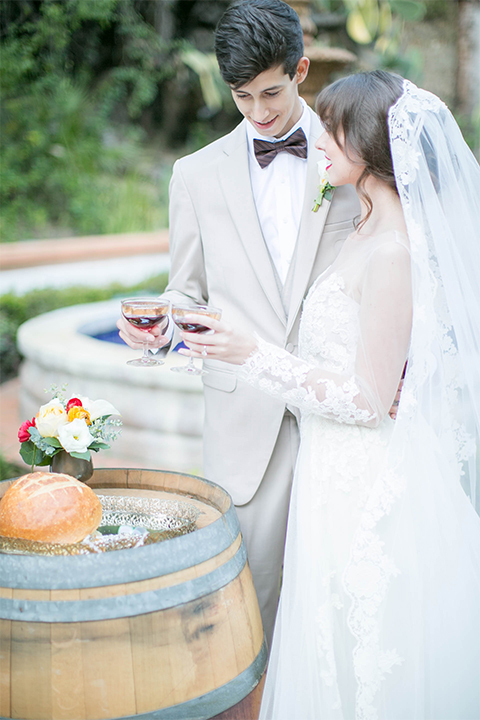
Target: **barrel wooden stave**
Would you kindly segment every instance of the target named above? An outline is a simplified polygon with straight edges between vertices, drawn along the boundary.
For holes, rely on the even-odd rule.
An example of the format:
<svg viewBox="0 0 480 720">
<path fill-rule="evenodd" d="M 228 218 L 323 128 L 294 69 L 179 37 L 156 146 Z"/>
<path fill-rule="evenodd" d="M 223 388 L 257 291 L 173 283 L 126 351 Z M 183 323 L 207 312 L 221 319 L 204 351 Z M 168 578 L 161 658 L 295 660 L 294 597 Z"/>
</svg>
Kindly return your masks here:
<svg viewBox="0 0 480 720">
<path fill-rule="evenodd" d="M 213 718 L 211 720 L 255 720 L 258 718 L 259 714 L 265 679 L 265 674 L 251 693 L 241 701 Z"/>
<path fill-rule="evenodd" d="M 0 619 L 0 716 L 7 717 L 11 717 L 11 698 L 10 694 L 11 684 L 11 653 L 12 623 L 10 620 Z M 14 594 L 11 589 L 9 599 Z M 10 590 L 7 587 L 6 591 Z"/>
<path fill-rule="evenodd" d="M 252 583 L 249 569 L 246 565 L 236 579 L 216 592 L 185 604 L 155 613 L 104 621 L 73 623 L 43 623 L 10 621 L 11 629 L 12 682 L 11 717 L 64 720 L 79 718 L 112 718 L 150 712 L 191 700 L 233 680 L 246 669 L 261 650 L 262 640 L 257 614 L 250 603 Z M 235 653 L 225 653 L 225 648 L 235 648 Z"/>
<path fill-rule="evenodd" d="M 56 603 L 55 608 L 73 607 L 80 602 L 89 603 L 122 601 L 127 595 L 134 602 L 150 595 L 205 581 L 232 565 L 235 576 L 215 589 L 174 606 L 124 617 L 77 622 L 41 622 L 6 619 L 0 621 L 0 668 L 2 672 L 0 702 L 0 715 L 28 720 L 94 720 L 131 717 L 179 717 L 223 717 L 224 712 L 237 712 L 239 719 L 257 707 L 260 689 L 254 687 L 260 679 L 266 663 L 260 615 L 248 563 L 237 572 L 234 564 L 244 551 L 239 533 L 225 549 L 202 562 L 163 576 L 85 588 L 64 588 L 48 589 L 20 587 L 0 589 L 0 598 L 17 600 L 17 607 L 34 608 Z M 208 527 L 229 512 L 230 498 L 217 486 L 207 484 L 203 490 L 200 478 L 152 471 L 103 471 L 95 473 L 89 484 L 100 492 L 135 494 L 165 492 L 205 504 L 205 513 L 198 524 Z M 238 694 L 238 679 L 244 675 L 250 684 L 236 707 L 226 711 L 230 686 Z M 206 702 L 204 712 L 198 705 Z M 115 476 L 116 489 L 113 485 L 112 472 Z"/>
</svg>

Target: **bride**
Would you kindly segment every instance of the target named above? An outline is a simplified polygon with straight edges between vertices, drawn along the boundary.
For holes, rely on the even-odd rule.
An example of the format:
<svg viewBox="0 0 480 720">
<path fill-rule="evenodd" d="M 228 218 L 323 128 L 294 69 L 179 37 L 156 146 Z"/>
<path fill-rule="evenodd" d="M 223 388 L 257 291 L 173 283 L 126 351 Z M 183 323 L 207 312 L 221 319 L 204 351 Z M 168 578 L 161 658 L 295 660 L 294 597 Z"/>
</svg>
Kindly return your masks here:
<svg viewBox="0 0 480 720">
<path fill-rule="evenodd" d="M 209 321 L 214 335 L 182 334 L 190 356 L 215 358 L 234 364 L 241 379 L 301 410 L 301 442 L 291 500 L 282 589 L 260 717 L 264 720 L 472 720 L 480 719 L 480 519 L 473 508 L 479 467 L 474 458 L 480 434 L 480 169 L 446 106 L 435 96 L 390 73 L 375 71 L 341 79 L 321 92 L 316 105 L 325 129 L 316 144 L 326 155 L 330 183 L 335 186 L 352 183 L 362 204 L 362 216 L 332 265 L 313 284 L 303 304 L 298 357 L 223 322 Z M 396 421 L 387 414 L 405 368 L 404 382 Z"/>
</svg>

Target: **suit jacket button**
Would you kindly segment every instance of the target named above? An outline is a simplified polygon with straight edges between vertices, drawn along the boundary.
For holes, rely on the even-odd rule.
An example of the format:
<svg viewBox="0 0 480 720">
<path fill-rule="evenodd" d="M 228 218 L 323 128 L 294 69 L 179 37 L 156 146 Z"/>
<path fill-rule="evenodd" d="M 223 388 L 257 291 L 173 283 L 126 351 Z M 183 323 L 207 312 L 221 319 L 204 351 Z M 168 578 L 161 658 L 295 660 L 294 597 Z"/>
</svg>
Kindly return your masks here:
<svg viewBox="0 0 480 720">
<path fill-rule="evenodd" d="M 287 351 L 288 352 L 292 353 L 294 349 L 294 345 L 292 343 L 288 343 L 285 348 Z"/>
</svg>

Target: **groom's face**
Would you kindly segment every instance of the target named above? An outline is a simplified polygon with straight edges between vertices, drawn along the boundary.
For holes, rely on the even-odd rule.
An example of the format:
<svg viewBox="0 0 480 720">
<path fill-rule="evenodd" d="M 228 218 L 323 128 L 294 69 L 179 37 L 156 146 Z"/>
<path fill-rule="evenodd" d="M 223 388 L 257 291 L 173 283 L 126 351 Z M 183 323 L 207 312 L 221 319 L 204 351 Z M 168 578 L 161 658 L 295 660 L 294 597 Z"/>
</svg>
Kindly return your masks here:
<svg viewBox="0 0 480 720">
<path fill-rule="evenodd" d="M 282 66 L 270 69 L 261 73 L 248 83 L 236 89 L 232 89 L 232 96 L 239 111 L 251 124 L 259 135 L 270 137 L 282 137 L 293 127 L 300 118 L 303 110 L 298 93 L 298 84 L 304 80 L 308 71 L 309 62 L 308 58 L 301 58 L 298 64 L 296 75 L 292 78 L 286 74 Z"/>
</svg>

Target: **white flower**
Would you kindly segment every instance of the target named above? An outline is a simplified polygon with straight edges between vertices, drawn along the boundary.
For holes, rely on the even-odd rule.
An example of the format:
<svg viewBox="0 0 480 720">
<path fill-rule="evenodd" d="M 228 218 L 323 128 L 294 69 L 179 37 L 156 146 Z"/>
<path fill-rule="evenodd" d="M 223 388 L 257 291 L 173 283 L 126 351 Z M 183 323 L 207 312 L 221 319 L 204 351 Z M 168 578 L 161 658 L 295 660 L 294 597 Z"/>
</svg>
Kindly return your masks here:
<svg viewBox="0 0 480 720">
<path fill-rule="evenodd" d="M 83 408 L 88 411 L 92 422 L 101 417 L 112 415 L 121 415 L 110 402 L 100 399 L 93 401 L 86 397 L 80 397 Z"/>
<path fill-rule="evenodd" d="M 329 181 L 328 180 L 327 161 L 325 155 L 317 162 L 318 173 L 320 181 L 320 186 Z"/>
<path fill-rule="evenodd" d="M 41 406 L 36 416 L 35 424 L 40 434 L 44 437 L 58 437 L 59 428 L 68 422 L 67 414 L 63 405 L 58 398 L 55 398 L 46 404 Z"/>
<path fill-rule="evenodd" d="M 318 194 L 314 201 L 313 212 L 317 212 L 322 203 L 324 198 L 330 201 L 332 198 L 334 187 L 330 183 L 327 168 L 327 161 L 325 155 L 317 162 L 317 166 L 319 175 L 320 183 L 318 187 Z"/>
<path fill-rule="evenodd" d="M 89 446 L 94 440 L 93 436 L 91 435 L 87 425 L 85 419 L 77 418 L 59 428 L 58 437 L 59 440 L 66 452 L 71 453 L 71 452 L 82 453 L 86 452 Z"/>
</svg>

